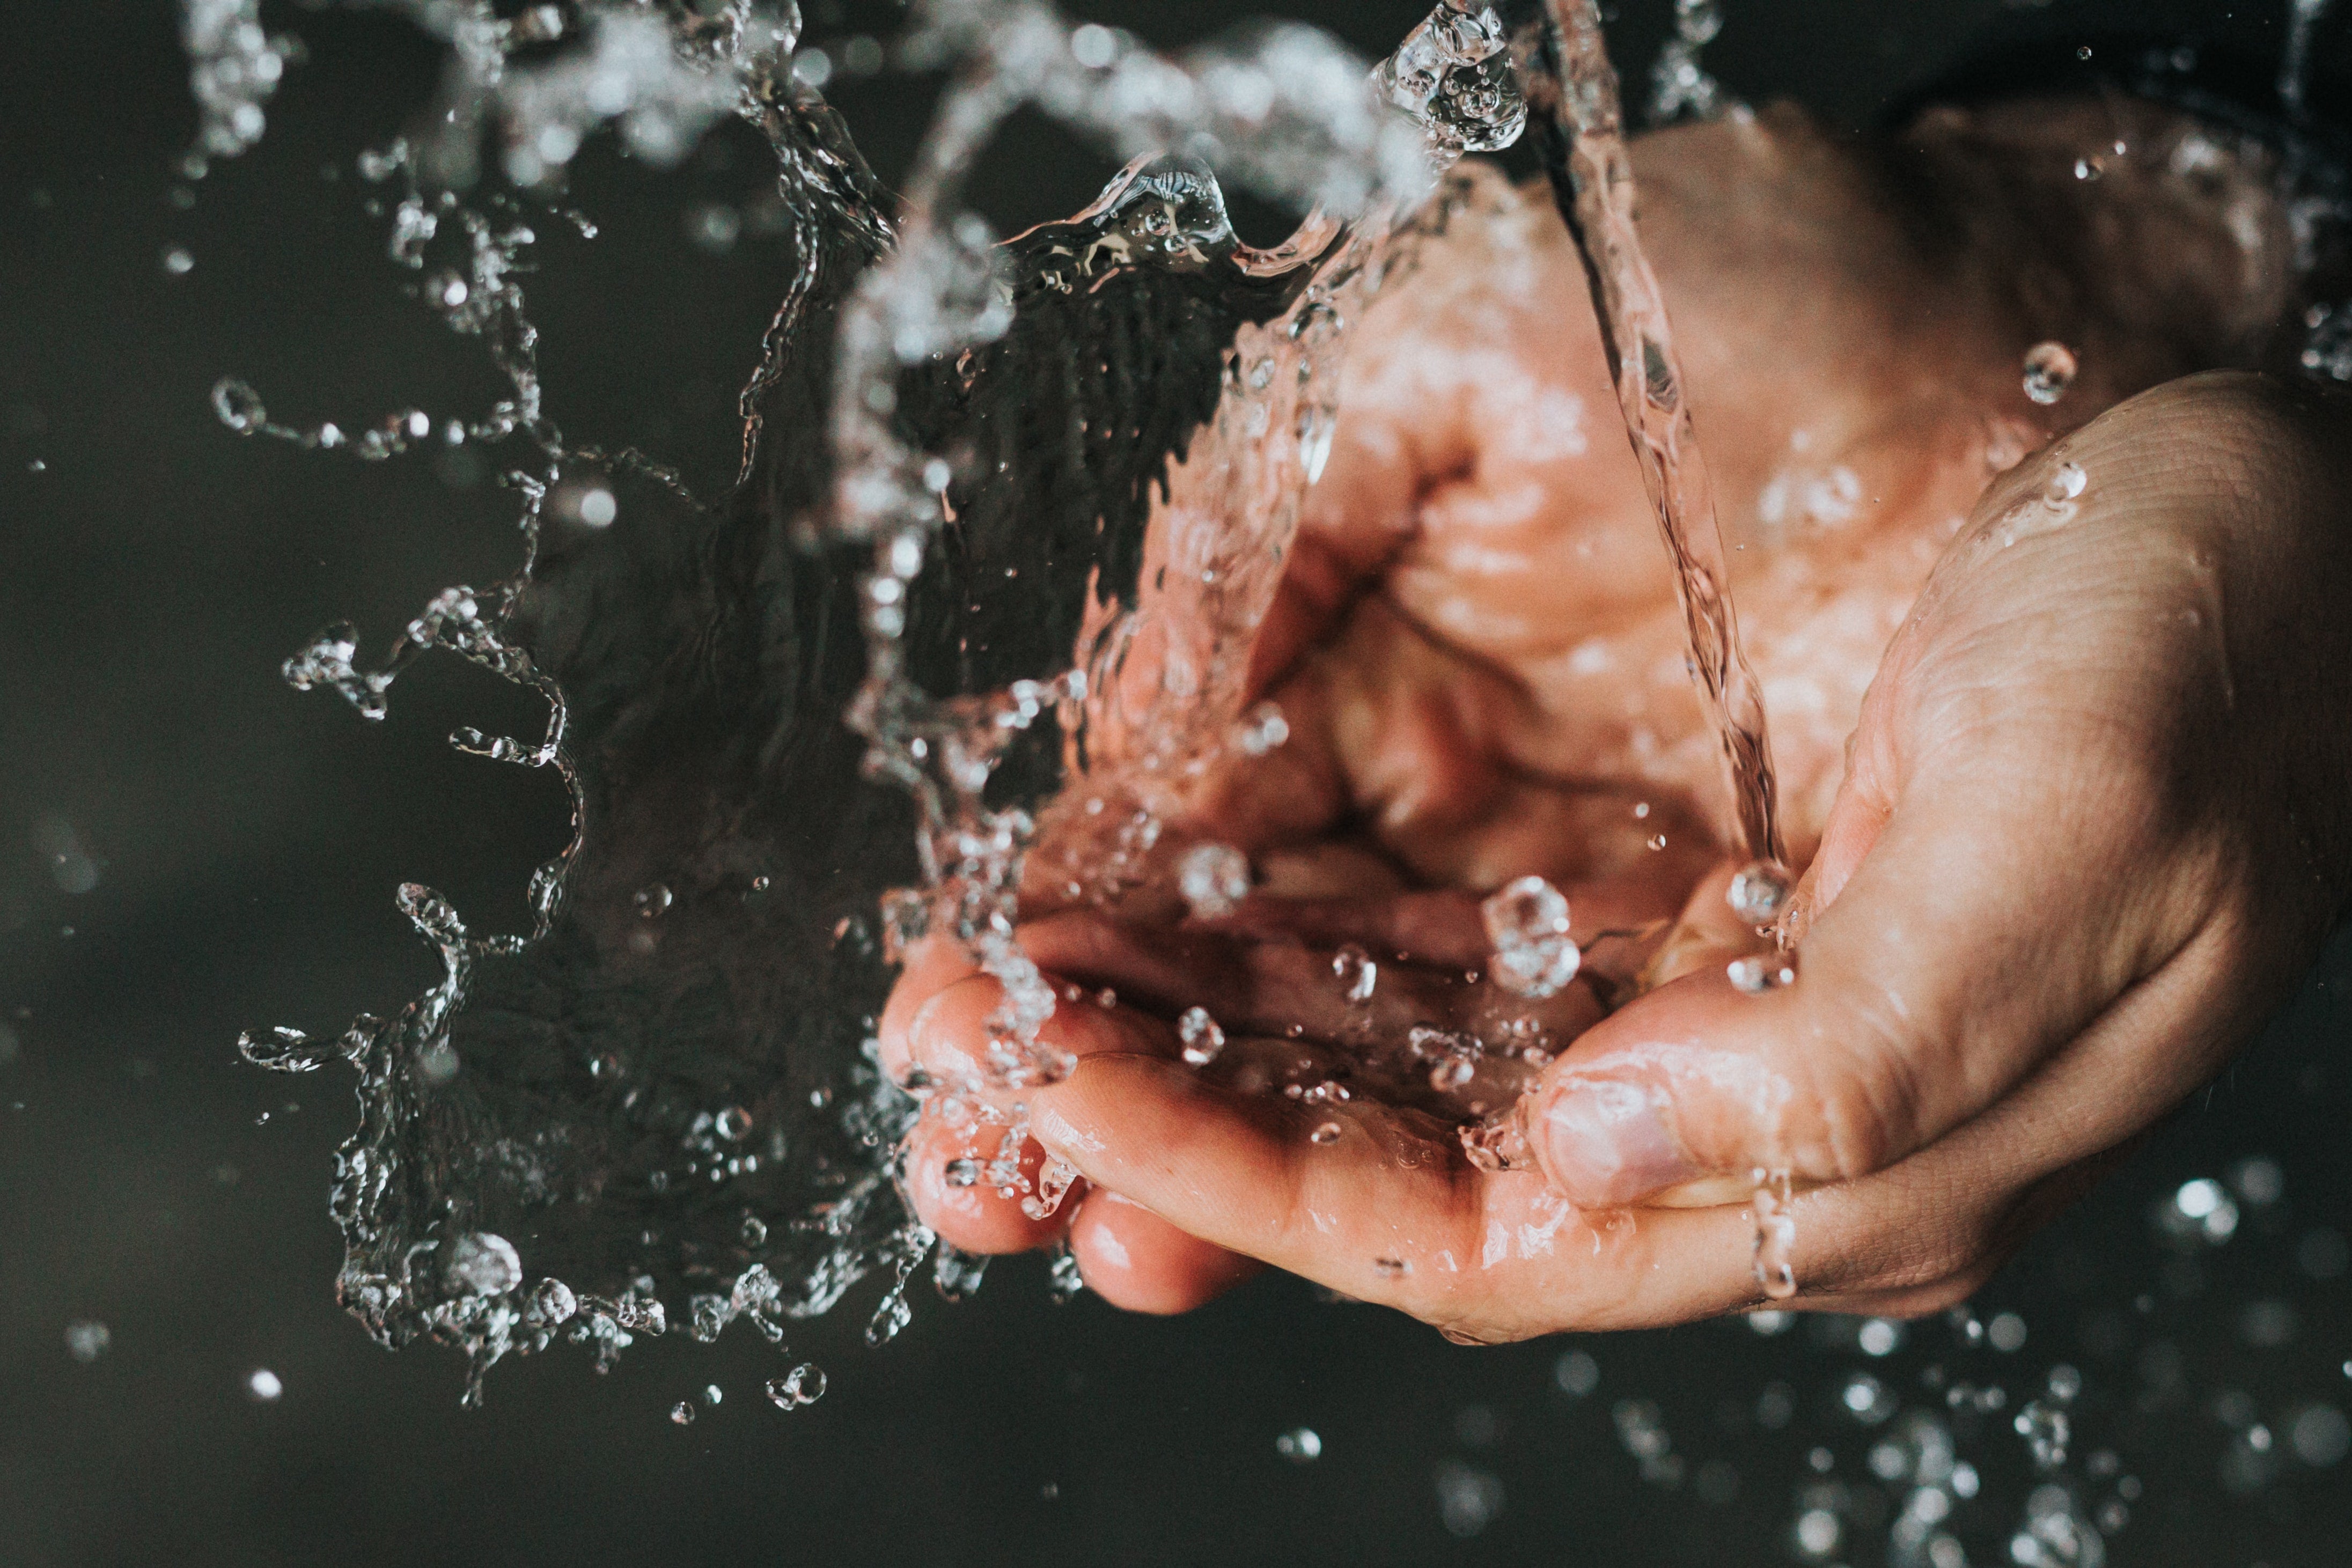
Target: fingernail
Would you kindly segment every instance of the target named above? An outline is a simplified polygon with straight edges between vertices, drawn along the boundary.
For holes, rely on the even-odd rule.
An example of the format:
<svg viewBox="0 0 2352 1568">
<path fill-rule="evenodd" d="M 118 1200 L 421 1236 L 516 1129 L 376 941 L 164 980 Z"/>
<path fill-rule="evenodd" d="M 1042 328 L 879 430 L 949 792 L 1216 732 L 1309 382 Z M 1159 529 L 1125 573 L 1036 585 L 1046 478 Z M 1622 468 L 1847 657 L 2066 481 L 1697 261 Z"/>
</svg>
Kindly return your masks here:
<svg viewBox="0 0 2352 1568">
<path fill-rule="evenodd" d="M 1668 1124 L 1662 1106 L 1644 1086 L 1617 1080 L 1571 1080 L 1553 1097 L 1536 1129 L 1538 1152 L 1550 1184 L 1580 1207 L 1611 1207 L 1623 1205 L 1705 1175 L 1688 1155 Z"/>
</svg>

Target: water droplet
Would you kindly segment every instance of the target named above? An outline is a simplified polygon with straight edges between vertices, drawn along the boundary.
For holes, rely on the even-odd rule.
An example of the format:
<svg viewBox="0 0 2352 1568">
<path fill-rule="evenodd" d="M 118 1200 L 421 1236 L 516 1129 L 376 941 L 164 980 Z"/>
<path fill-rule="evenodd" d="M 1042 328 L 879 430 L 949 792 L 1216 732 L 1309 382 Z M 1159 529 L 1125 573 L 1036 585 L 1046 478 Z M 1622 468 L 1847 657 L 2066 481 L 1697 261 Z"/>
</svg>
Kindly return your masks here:
<svg viewBox="0 0 2352 1568">
<path fill-rule="evenodd" d="M 1734 987 L 1743 994 L 1757 995 L 1793 984 L 1797 977 L 1794 954 L 1782 954 L 1776 956 L 1749 956 L 1732 960 L 1727 967 L 1727 977 Z"/>
<path fill-rule="evenodd" d="M 1194 1005 L 1179 1017 L 1178 1026 L 1182 1059 L 1189 1066 L 1206 1067 L 1223 1050 L 1226 1042 L 1225 1033 L 1205 1009 Z"/>
<path fill-rule="evenodd" d="M 982 1175 L 982 1164 L 975 1158 L 965 1156 L 949 1162 L 944 1168 L 944 1179 L 947 1186 L 960 1189 L 971 1188 L 979 1183 Z"/>
<path fill-rule="evenodd" d="M 1512 882 L 1481 904 L 1481 917 L 1493 954 L 1491 968 L 1496 982 L 1507 991 L 1535 999 L 1555 995 L 1574 978 L 1582 962 L 1580 950 L 1570 937 L 1570 913 L 1567 899 L 1542 877 L 1530 875 Z"/>
<path fill-rule="evenodd" d="M 1428 1075 L 1432 1088 L 1440 1092 L 1453 1092 L 1469 1085 L 1475 1075 L 1479 1053 L 1475 1044 L 1468 1049 L 1455 1049 L 1433 1065 Z"/>
<path fill-rule="evenodd" d="M 522 1267 L 516 1249 L 505 1239 L 493 1233 L 476 1232 L 460 1235 L 451 1245 L 445 1274 L 449 1283 L 473 1297 L 499 1296 L 516 1288 L 522 1281 Z"/>
<path fill-rule="evenodd" d="M 719 1113 L 714 1120 L 713 1128 L 721 1139 L 740 1143 L 749 1136 L 753 1125 L 753 1118 L 749 1111 L 740 1106 L 730 1106 Z"/>
<path fill-rule="evenodd" d="M 2086 476 L 2083 468 L 2075 463 L 2068 462 L 2060 465 L 2052 477 L 2042 498 L 2053 507 L 2073 499 L 2082 494 L 2086 485 Z"/>
<path fill-rule="evenodd" d="M 1179 862 L 1179 890 L 1194 918 L 1217 919 L 1232 914 L 1250 892 L 1251 877 L 1248 859 L 1241 851 L 1223 843 L 1202 843 L 1187 850 Z"/>
<path fill-rule="evenodd" d="M 826 1375 L 822 1368 L 812 1363 L 803 1363 L 797 1365 L 782 1377 L 770 1380 L 764 1387 L 768 1397 L 781 1408 L 789 1410 L 811 1406 L 823 1396 L 827 1387 Z"/>
<path fill-rule="evenodd" d="M 226 376 L 216 382 L 211 392 L 212 404 L 218 418 L 231 430 L 241 434 L 252 434 L 268 423 L 267 410 L 257 393 L 247 383 Z"/>
<path fill-rule="evenodd" d="M 1792 1191 L 1790 1172 L 1759 1169 L 1753 1172 L 1753 1192 L 1750 1204 L 1754 1276 L 1767 1299 L 1786 1301 L 1796 1294 L 1798 1284 L 1793 1267 L 1796 1226 L 1791 1206 Z"/>
<path fill-rule="evenodd" d="M 174 245 L 166 248 L 162 256 L 162 265 L 164 271 L 173 277 L 184 276 L 193 270 L 195 261 L 192 253 L 184 246 Z"/>
<path fill-rule="evenodd" d="M 2066 1411 L 2038 1400 L 2027 1404 L 2013 1419 L 2013 1430 L 2026 1439 L 2036 1469 L 2047 1472 L 2061 1467 L 2066 1459 L 2072 1427 Z"/>
<path fill-rule="evenodd" d="M 1289 727 L 1279 705 L 1270 700 L 1256 704 L 1236 727 L 1235 743 L 1240 750 L 1250 757 L 1263 757 L 1285 744 L 1289 737 Z"/>
<path fill-rule="evenodd" d="M 2063 396 L 2077 375 L 2077 356 L 2065 345 L 2056 341 L 2043 341 L 2028 350 L 2023 361 L 2023 390 L 2031 400 L 2039 405 L 2053 405 Z"/>
<path fill-rule="evenodd" d="M 2105 172 L 2105 159 L 2098 154 L 2077 158 L 2074 165 L 2074 175 L 2076 180 L 2088 183 L 2099 179 Z"/>
<path fill-rule="evenodd" d="M 1400 1258 L 1381 1258 L 1375 1260 L 1375 1270 L 1382 1278 L 1391 1280 L 1403 1278 L 1412 1274 L 1411 1263 Z"/>
<path fill-rule="evenodd" d="M 667 884 L 656 883 L 635 893 L 633 902 L 638 915 L 646 919 L 656 919 L 670 908 L 674 901 L 672 891 Z"/>
<path fill-rule="evenodd" d="M 65 1342 L 69 1354 L 76 1362 L 85 1364 L 92 1364 L 102 1355 L 110 1345 L 111 1334 L 107 1323 L 93 1320 L 79 1320 L 68 1323 L 65 1333 Z"/>
<path fill-rule="evenodd" d="M 684 1426 L 692 1424 L 696 1418 L 697 1411 L 691 1401 L 680 1400 L 673 1407 L 670 1413 L 670 1418 L 676 1425 Z"/>
<path fill-rule="evenodd" d="M 1770 862 L 1759 861 L 1748 864 L 1733 877 L 1727 893 L 1727 902 L 1734 913 L 1746 924 L 1759 926 L 1769 925 L 1778 918 L 1785 905 L 1790 888 L 1787 869 Z"/>
<path fill-rule="evenodd" d="M 1349 943 L 1339 948 L 1330 961 L 1330 971 L 1339 982 L 1345 999 L 1353 1005 L 1370 1002 L 1374 994 L 1378 980 L 1378 965 L 1360 946 Z"/>
<path fill-rule="evenodd" d="M 1276 1451 L 1285 1458 L 1296 1464 L 1307 1464 L 1319 1458 L 1323 1450 L 1323 1444 L 1318 1433 L 1312 1428 L 1302 1426 L 1279 1434 L 1275 1440 Z"/>
<path fill-rule="evenodd" d="M 1328 1146 L 1339 1141 L 1343 1130 L 1338 1122 L 1325 1122 L 1315 1127 L 1309 1134 L 1310 1142 L 1319 1146 Z"/>
<path fill-rule="evenodd" d="M 283 1382 L 275 1373 L 266 1368 L 253 1370 L 247 1380 L 247 1388 L 249 1398 L 260 1403 L 275 1403 L 283 1394 Z"/>
</svg>

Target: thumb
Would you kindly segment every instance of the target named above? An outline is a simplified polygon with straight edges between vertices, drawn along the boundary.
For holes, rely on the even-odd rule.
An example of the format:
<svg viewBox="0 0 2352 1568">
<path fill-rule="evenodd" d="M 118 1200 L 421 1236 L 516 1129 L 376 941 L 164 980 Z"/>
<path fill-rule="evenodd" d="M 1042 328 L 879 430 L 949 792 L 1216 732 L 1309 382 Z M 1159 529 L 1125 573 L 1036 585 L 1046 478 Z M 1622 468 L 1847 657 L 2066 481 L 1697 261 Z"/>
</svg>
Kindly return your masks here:
<svg viewBox="0 0 2352 1568">
<path fill-rule="evenodd" d="M 2164 956 L 2147 901 L 2122 895 L 2150 847 L 2095 790 L 2032 785 L 2032 768 L 1958 769 L 1928 787 L 1916 780 L 1891 807 L 1865 766 L 1848 778 L 1792 913 L 1807 926 L 1791 982 L 1757 995 L 1737 989 L 1717 962 L 1653 990 L 1586 1033 L 1551 1066 L 1521 1109 L 1531 1152 L 1553 1186 L 1580 1207 L 1711 1204 L 1745 1197 L 1759 1171 L 1787 1172 L 1801 1186 L 1858 1177 L 1894 1164 L 1994 1103 Z"/>
</svg>

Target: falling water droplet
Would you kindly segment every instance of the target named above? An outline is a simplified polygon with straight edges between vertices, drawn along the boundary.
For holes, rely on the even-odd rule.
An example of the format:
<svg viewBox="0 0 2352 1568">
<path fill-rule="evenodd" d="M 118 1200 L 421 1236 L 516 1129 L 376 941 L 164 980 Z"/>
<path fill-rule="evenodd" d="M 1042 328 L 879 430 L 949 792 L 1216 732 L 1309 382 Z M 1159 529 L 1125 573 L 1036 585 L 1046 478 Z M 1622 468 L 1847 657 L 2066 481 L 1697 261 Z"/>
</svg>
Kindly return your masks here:
<svg viewBox="0 0 2352 1568">
<path fill-rule="evenodd" d="M 1570 937 L 1570 912 L 1567 898 L 1542 877 L 1530 875 L 1514 881 L 1481 904 L 1481 917 L 1493 952 L 1492 971 L 1497 985 L 1515 994 L 1538 999 L 1556 994 L 1576 977 L 1581 963 L 1580 950 Z"/>
<path fill-rule="evenodd" d="M 1182 1058 L 1187 1064 L 1195 1067 L 1206 1066 L 1216 1058 L 1225 1045 L 1225 1033 L 1205 1009 L 1194 1005 L 1179 1017 L 1178 1025 Z"/>
<path fill-rule="evenodd" d="M 1341 1125 L 1336 1122 L 1325 1122 L 1315 1127 L 1309 1134 L 1309 1141 L 1318 1146 L 1328 1146 L 1337 1142 L 1342 1134 Z"/>
<path fill-rule="evenodd" d="M 1179 890 L 1194 918 L 1215 919 L 1230 915 L 1248 894 L 1251 886 L 1250 869 L 1246 856 L 1238 849 L 1221 843 L 1201 843 L 1186 851 L 1178 863 Z"/>
<path fill-rule="evenodd" d="M 696 1408 L 690 1401 L 681 1399 L 673 1407 L 670 1413 L 670 1418 L 676 1425 L 686 1426 L 692 1424 L 696 1417 Z"/>
<path fill-rule="evenodd" d="M 2023 389 L 2032 402 L 2045 406 L 2056 403 L 2064 395 L 2078 372 L 2077 356 L 2064 344 L 2052 340 L 2038 343 L 2029 350 L 2023 361 Z"/>
<path fill-rule="evenodd" d="M 1278 1454 L 1295 1464 L 1311 1463 L 1321 1456 L 1323 1444 L 1318 1433 L 1312 1428 L 1302 1426 L 1278 1435 L 1274 1445 Z"/>
<path fill-rule="evenodd" d="M 238 380 L 225 377 L 216 382 L 211 392 L 211 402 L 217 416 L 231 430 L 241 434 L 251 434 L 261 429 L 268 422 L 267 410 L 259 396 L 251 386 Z"/>
<path fill-rule="evenodd" d="M 1331 972 L 1340 984 L 1345 1000 L 1359 1005 L 1370 1001 L 1377 988 L 1379 966 L 1360 946 L 1350 943 L 1339 947 L 1330 962 Z"/>
<path fill-rule="evenodd" d="M 1735 875 L 1727 892 L 1727 902 L 1734 913 L 1744 922 L 1752 925 L 1767 925 L 1778 918 L 1785 905 L 1790 888 L 1787 869 L 1774 862 L 1759 861 L 1749 863 Z"/>
</svg>

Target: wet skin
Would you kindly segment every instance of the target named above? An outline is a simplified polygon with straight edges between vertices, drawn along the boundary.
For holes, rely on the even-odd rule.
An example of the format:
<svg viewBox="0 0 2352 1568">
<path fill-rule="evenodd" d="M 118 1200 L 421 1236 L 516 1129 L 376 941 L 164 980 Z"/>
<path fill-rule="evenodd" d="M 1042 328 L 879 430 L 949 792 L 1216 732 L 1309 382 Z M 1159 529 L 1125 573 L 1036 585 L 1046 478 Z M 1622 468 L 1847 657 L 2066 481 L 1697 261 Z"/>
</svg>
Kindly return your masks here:
<svg viewBox="0 0 2352 1568">
<path fill-rule="evenodd" d="M 2240 1046 L 2308 963 L 2346 894 L 2352 650 L 2352 416 L 2338 400 L 2258 370 L 2296 302 L 2284 215 L 2259 176 L 2176 119 L 2132 105 L 2040 104 L 1931 115 L 1890 150 L 1832 141 L 1791 110 L 1650 137 L 1636 148 L 1645 238 L 1665 289 L 1721 510 L 1747 648 L 1766 685 L 1792 860 L 1799 981 L 1760 997 L 1735 991 L 1723 961 L 1755 940 L 1727 910 L 1722 765 L 1684 672 L 1682 628 L 1569 242 L 1545 200 L 1484 175 L 1415 279 L 1368 311 L 1349 353 L 1338 440 L 1253 657 L 1254 685 L 1283 706 L 1288 743 L 1206 780 L 1171 834 L 1250 849 L 1262 886 L 1231 919 L 1192 921 L 1150 893 L 1113 915 L 1035 904 L 1021 941 L 1047 974 L 1077 987 L 1044 1031 L 1078 1061 L 1065 1082 L 1029 1091 L 1031 1176 L 1048 1151 L 1082 1177 L 1043 1220 L 987 1186 L 950 1186 L 946 1162 L 993 1154 L 999 1132 L 927 1112 L 908 1151 L 908 1183 L 921 1216 L 956 1246 L 996 1253 L 1066 1241 L 1104 1298 L 1145 1312 L 1189 1309 L 1269 1263 L 1480 1341 L 1682 1321 L 1759 1303 L 1747 1199 L 1758 1166 L 1792 1174 L 1800 1306 L 1905 1315 L 1955 1302 Z M 1521 1103 L 1530 1168 L 1478 1170 L 1423 1096 L 1372 1092 L 1308 1108 L 1248 1082 L 1273 1056 L 1332 1061 L 1389 1046 L 1415 1021 L 1470 1027 L 1532 1012 L 1559 1051 Z M 1529 872 L 1567 891 L 1579 941 L 1681 916 L 1669 942 L 1621 943 L 1654 985 L 1611 1013 L 1585 981 L 1532 1008 L 1485 981 L 1477 897 Z M 881 1028 L 892 1070 L 970 1079 L 1000 994 L 958 948 L 934 942 L 911 951 Z M 2041 340 L 2073 345 L 2083 371 L 2055 405 L 2028 400 L 2019 367 Z M 1208 1071 L 1181 1063 L 1174 1016 L 1200 1001 L 1236 1040 Z M 1347 1010 L 1328 958 L 1352 939 L 1383 963 L 1370 1009 Z"/>
</svg>

